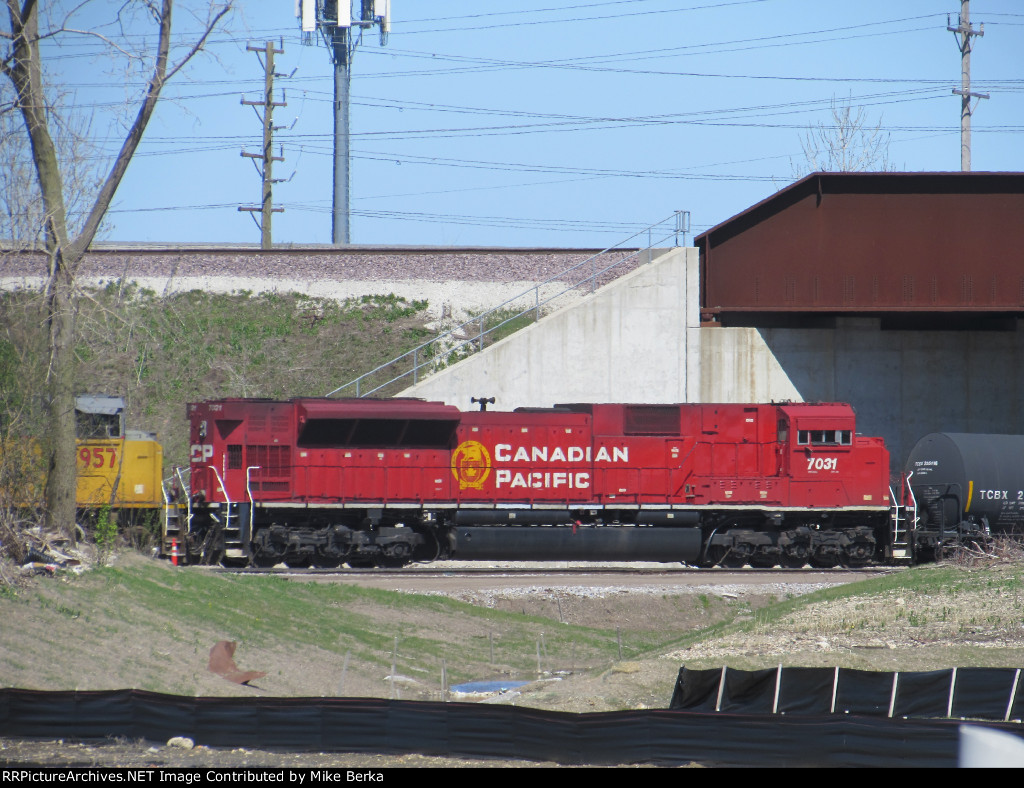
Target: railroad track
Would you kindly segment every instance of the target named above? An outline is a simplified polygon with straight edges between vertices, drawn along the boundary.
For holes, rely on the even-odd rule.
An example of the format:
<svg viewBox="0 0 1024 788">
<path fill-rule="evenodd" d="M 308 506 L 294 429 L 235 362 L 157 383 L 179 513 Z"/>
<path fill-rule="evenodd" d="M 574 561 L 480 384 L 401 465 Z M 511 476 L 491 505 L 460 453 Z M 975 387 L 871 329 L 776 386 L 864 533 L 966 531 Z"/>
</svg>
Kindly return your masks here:
<svg viewBox="0 0 1024 788">
<path fill-rule="evenodd" d="M 330 568 L 244 568 L 204 567 L 208 571 L 220 573 L 287 576 L 397 577 L 429 579 L 451 577 L 531 577 L 539 575 L 546 577 L 584 577 L 596 575 L 607 575 L 657 577 L 686 577 L 690 578 L 706 576 L 709 583 L 721 582 L 727 577 L 784 581 L 797 575 L 812 575 L 825 581 L 856 577 L 868 577 L 901 571 L 896 567 L 827 568 L 700 568 L 681 566 L 658 568 L 646 567 L 600 566 L 549 567 L 540 562 L 533 566 L 496 567 L 460 566 L 437 568 L 427 565 L 414 565 L 401 568 Z"/>
</svg>

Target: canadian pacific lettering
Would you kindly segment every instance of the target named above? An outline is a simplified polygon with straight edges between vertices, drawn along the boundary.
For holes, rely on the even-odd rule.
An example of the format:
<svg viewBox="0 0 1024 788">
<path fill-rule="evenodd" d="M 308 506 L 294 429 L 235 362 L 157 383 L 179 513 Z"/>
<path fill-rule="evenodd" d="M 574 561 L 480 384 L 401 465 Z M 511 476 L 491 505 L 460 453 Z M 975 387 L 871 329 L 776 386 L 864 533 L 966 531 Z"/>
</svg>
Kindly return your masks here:
<svg viewBox="0 0 1024 788">
<path fill-rule="evenodd" d="M 572 489 L 585 489 L 590 487 L 590 474 L 586 472 L 515 472 L 505 469 L 498 469 L 495 476 L 495 484 L 497 488 L 507 487 L 512 488 L 555 489 L 561 488 Z"/>
<path fill-rule="evenodd" d="M 629 461 L 629 446 L 599 446 L 595 453 L 590 446 L 551 447 L 547 446 L 514 446 L 510 444 L 495 444 L 495 459 L 500 462 L 601 462 L 624 463 Z"/>
</svg>

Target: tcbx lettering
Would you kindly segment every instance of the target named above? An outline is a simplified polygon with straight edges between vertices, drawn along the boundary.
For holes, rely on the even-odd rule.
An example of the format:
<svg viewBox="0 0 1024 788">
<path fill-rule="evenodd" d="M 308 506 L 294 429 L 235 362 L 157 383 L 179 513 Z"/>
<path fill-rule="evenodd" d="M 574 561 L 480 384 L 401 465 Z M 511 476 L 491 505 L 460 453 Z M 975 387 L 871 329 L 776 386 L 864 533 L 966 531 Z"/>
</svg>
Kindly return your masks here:
<svg viewBox="0 0 1024 788">
<path fill-rule="evenodd" d="M 564 487 L 570 489 L 584 489 L 590 487 L 590 474 L 586 472 L 515 472 L 505 469 L 496 470 L 495 481 L 496 488 L 507 486 L 513 488 L 555 489 Z"/>
<path fill-rule="evenodd" d="M 610 448 L 599 446 L 595 454 L 591 446 L 550 447 L 546 446 L 514 446 L 510 444 L 496 444 L 495 449 L 495 460 L 501 462 L 628 462 L 629 446 L 614 446 Z"/>
<path fill-rule="evenodd" d="M 1002 490 L 978 490 L 979 498 L 991 500 L 1008 500 L 1008 491 Z"/>
</svg>

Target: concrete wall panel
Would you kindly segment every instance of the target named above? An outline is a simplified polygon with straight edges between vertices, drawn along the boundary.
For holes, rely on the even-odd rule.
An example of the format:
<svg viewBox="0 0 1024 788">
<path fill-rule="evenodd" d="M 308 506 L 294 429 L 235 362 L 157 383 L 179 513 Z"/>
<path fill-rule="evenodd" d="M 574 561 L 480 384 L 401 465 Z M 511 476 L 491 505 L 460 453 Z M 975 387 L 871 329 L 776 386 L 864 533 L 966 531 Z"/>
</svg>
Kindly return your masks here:
<svg viewBox="0 0 1024 788">
<path fill-rule="evenodd" d="M 702 330 L 700 337 L 700 353 L 701 381 L 699 402 L 763 402 L 789 400 L 799 401 L 802 397 L 799 386 L 800 372 L 799 368 L 786 369 L 758 330 L 753 328 L 711 328 Z M 795 379 L 790 372 L 797 373 Z"/>
<path fill-rule="evenodd" d="M 835 329 L 786 329 L 710 328 L 701 333 L 702 401 L 768 401 L 785 399 L 851 402 L 857 411 L 859 432 L 885 437 L 896 471 L 918 439 L 931 432 L 973 432 L 1018 434 L 1024 432 L 1024 417 L 1019 406 L 1024 388 L 1024 331 L 883 331 L 874 319 L 840 320 Z"/>
<path fill-rule="evenodd" d="M 404 391 L 403 395 L 439 400 L 465 408 L 470 407 L 470 396 L 496 396 L 498 408 L 509 409 L 521 406 L 547 407 L 557 402 L 683 402 L 699 389 L 698 322 L 697 254 L 695 249 L 673 249 L 569 307 L 559 311 Z"/>
<path fill-rule="evenodd" d="M 1021 410 L 1022 376 L 1024 372 L 1022 365 L 1022 347 L 1015 334 L 1007 332 L 976 332 L 971 335 L 966 352 L 966 373 L 968 408 L 968 425 L 966 431 L 982 433 L 1012 432 L 1018 434 L 1024 432 Z M 976 403 L 985 403 L 983 408 L 976 407 Z M 1013 425 L 1013 430 L 1007 430 L 1008 423 Z"/>
</svg>

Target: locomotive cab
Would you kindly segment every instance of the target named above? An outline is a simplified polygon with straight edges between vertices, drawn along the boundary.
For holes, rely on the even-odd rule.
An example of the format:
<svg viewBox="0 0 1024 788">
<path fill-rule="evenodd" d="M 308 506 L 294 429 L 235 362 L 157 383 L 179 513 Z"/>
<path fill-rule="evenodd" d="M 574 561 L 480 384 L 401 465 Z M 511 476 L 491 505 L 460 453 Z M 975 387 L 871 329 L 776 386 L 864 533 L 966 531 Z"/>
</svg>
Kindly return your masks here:
<svg viewBox="0 0 1024 788">
<path fill-rule="evenodd" d="M 854 445 L 855 417 L 851 407 L 839 405 L 823 405 L 819 406 L 803 406 L 797 414 L 788 408 L 782 408 L 783 416 L 780 420 L 779 443 L 784 445 L 788 461 L 788 471 L 794 479 L 822 480 L 839 474 Z"/>
</svg>

